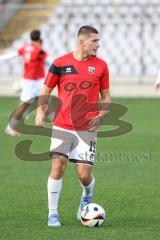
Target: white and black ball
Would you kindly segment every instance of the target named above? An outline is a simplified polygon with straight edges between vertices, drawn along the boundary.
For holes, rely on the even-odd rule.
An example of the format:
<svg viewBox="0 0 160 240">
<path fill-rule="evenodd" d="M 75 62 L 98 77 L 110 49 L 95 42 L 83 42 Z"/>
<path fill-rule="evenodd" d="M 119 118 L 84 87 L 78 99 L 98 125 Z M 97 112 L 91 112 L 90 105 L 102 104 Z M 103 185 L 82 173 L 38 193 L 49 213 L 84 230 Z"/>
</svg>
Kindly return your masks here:
<svg viewBox="0 0 160 240">
<path fill-rule="evenodd" d="M 99 205 L 95 203 L 91 203 L 89 204 L 88 204 L 82 209 L 81 214 L 81 221 L 84 226 L 93 227 L 98 227 L 103 224 L 104 221 L 106 217 L 105 210 Z"/>
</svg>

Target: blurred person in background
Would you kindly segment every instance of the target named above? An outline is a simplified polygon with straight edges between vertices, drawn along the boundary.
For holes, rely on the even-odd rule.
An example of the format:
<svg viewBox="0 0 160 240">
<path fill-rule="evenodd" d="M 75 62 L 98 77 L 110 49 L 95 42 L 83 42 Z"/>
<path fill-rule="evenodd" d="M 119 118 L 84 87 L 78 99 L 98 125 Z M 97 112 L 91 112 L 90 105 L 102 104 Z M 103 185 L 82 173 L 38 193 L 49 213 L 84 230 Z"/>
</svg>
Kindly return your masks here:
<svg viewBox="0 0 160 240">
<path fill-rule="evenodd" d="M 19 49 L 18 51 L 6 54 L 0 56 L 0 61 L 3 60 L 7 60 L 20 56 L 22 57 L 24 63 L 23 78 L 21 81 L 21 86 L 22 90 L 20 96 L 20 104 L 16 109 L 12 115 L 12 116 L 5 130 L 5 133 L 11 136 L 18 136 L 19 134 L 20 133 L 15 130 L 19 122 L 28 112 L 28 110 L 31 104 L 35 98 L 39 96 L 41 90 L 43 85 L 45 74 L 45 61 L 47 56 L 46 52 L 42 49 L 42 45 L 41 32 L 38 30 L 33 30 L 30 34 L 30 36 L 31 42 L 28 44 Z"/>
</svg>

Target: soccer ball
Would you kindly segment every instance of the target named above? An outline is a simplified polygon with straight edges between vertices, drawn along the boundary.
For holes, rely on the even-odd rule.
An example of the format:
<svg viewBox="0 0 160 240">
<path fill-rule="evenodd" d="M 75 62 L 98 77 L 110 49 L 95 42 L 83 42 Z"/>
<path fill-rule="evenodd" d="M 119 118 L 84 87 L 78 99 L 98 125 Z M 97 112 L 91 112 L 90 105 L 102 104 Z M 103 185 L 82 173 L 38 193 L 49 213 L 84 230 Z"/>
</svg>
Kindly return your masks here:
<svg viewBox="0 0 160 240">
<path fill-rule="evenodd" d="M 97 227 L 103 224 L 103 223 L 105 219 L 105 210 L 99 205 L 95 203 L 92 203 L 88 204 L 82 209 L 81 214 L 81 221 L 84 226 L 93 227 Z"/>
</svg>

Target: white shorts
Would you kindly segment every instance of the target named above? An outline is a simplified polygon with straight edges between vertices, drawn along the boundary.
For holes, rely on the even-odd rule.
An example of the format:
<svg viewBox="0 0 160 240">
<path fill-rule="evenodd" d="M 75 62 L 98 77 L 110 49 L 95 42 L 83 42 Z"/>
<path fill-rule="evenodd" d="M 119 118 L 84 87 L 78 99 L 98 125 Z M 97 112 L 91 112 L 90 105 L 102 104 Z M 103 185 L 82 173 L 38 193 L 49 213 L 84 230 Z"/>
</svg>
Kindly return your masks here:
<svg viewBox="0 0 160 240">
<path fill-rule="evenodd" d="M 70 161 L 76 163 L 80 163 L 93 165 L 96 150 L 97 134 L 96 132 L 82 131 L 77 131 L 64 129 L 56 126 L 53 126 L 51 141 L 50 150 L 50 154 L 53 159 L 58 156 L 60 156 L 64 157 Z"/>
<path fill-rule="evenodd" d="M 36 80 L 32 80 L 22 79 L 21 83 L 22 91 L 20 96 L 20 100 L 23 102 L 33 102 L 35 97 L 38 97 L 43 86 L 44 80 L 45 79 Z"/>
</svg>

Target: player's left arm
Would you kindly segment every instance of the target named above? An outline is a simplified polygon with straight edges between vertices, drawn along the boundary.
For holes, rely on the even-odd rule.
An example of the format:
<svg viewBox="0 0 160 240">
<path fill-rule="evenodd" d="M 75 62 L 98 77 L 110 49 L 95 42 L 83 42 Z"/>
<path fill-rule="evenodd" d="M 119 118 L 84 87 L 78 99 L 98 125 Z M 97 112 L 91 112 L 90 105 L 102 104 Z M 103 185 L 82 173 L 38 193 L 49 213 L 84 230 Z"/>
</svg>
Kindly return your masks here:
<svg viewBox="0 0 160 240">
<path fill-rule="evenodd" d="M 49 86 L 44 85 L 41 91 L 40 95 L 38 99 L 38 106 L 36 114 L 35 121 L 36 126 L 40 127 L 44 127 L 45 120 L 45 116 L 47 112 L 48 108 L 48 103 L 50 95 L 53 89 L 54 88 L 47 87 Z"/>
<path fill-rule="evenodd" d="M 107 113 L 108 107 L 111 102 L 111 99 L 109 87 L 108 89 L 103 89 L 100 91 L 101 99 L 101 107 L 99 113 L 99 115 L 98 116 L 103 119 L 103 118 Z"/>
<path fill-rule="evenodd" d="M 111 101 L 109 89 L 109 72 L 107 64 L 104 61 L 103 63 L 103 69 L 100 81 L 100 86 L 101 104 L 99 114 L 90 121 L 89 126 L 89 131 L 96 131 L 99 125 L 100 126 L 102 124 L 103 116 L 106 115 L 108 106 L 109 105 Z"/>
<path fill-rule="evenodd" d="M 98 128 L 102 123 L 103 117 L 107 114 L 107 110 L 109 105 L 111 102 L 111 100 L 109 88 L 108 89 L 104 89 L 100 90 L 101 99 L 100 106 L 99 114 L 90 121 L 89 126 L 89 131 L 96 131 Z"/>
</svg>

